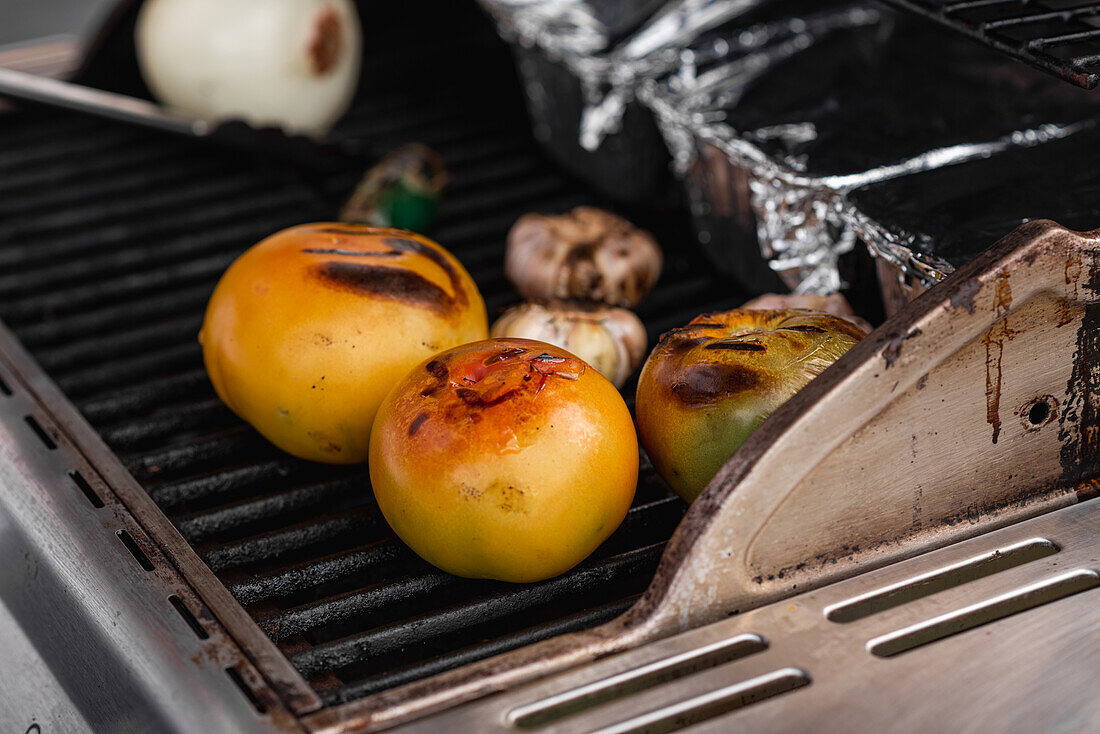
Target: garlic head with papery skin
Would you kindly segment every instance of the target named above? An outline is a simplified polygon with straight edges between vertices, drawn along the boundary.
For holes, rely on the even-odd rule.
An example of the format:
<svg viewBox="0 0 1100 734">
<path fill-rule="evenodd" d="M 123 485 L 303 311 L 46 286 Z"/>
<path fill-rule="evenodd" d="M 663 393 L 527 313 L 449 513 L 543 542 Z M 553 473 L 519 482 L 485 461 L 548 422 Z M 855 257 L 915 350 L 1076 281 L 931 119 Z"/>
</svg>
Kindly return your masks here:
<svg viewBox="0 0 1100 734">
<path fill-rule="evenodd" d="M 533 339 L 561 347 L 594 367 L 617 387 L 621 387 L 646 356 L 647 337 L 644 325 L 634 313 L 625 309 L 601 304 L 559 301 L 552 301 L 545 304 L 526 303 L 508 309 L 491 328 L 490 335 L 495 338 L 508 337 Z"/>
<path fill-rule="evenodd" d="M 573 299 L 597 301 L 625 307 L 634 307 L 655 284 L 660 274 L 663 261 L 661 250 L 652 235 L 618 216 L 595 207 L 577 207 L 569 213 L 558 215 L 527 214 L 520 218 L 509 232 L 505 260 L 505 273 L 524 297 L 533 301 L 552 299 Z"/>
<path fill-rule="evenodd" d="M 255 127 L 280 126 L 285 132 L 322 136 L 347 109 L 357 86 L 362 50 L 362 31 L 353 0 L 147 0 L 140 9 L 135 32 L 135 45 L 142 76 L 158 100 L 191 116 L 210 121 L 242 119 Z"/>
</svg>

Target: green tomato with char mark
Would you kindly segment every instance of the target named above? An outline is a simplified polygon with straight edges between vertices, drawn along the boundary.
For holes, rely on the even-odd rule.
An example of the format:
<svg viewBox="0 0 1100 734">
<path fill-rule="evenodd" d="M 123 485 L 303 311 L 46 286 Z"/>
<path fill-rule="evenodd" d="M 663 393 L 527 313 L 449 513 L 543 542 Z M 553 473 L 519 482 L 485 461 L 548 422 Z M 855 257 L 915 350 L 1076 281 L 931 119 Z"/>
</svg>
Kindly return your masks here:
<svg viewBox="0 0 1100 734">
<path fill-rule="evenodd" d="M 689 503 L 695 500 L 726 461 L 775 410 L 862 339 L 864 331 L 848 321 L 826 313 L 799 309 L 763 310 L 735 309 L 727 312 L 702 314 L 686 325 L 665 333 L 642 368 L 637 391 L 636 418 L 640 440 L 659 474 Z"/>
</svg>

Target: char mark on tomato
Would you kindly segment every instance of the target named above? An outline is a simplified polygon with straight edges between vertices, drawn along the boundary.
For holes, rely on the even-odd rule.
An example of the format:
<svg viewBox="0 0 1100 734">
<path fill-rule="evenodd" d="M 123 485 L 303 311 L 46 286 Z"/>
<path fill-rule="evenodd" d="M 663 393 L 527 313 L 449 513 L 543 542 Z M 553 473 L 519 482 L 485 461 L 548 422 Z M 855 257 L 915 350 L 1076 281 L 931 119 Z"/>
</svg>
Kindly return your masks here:
<svg viewBox="0 0 1100 734">
<path fill-rule="evenodd" d="M 711 350 L 726 350 L 752 352 L 763 352 L 767 351 L 767 346 L 758 342 L 750 342 L 730 340 L 719 340 L 707 345 L 704 349 Z"/>
<path fill-rule="evenodd" d="M 415 435 L 423 424 L 429 417 L 427 413 L 423 412 L 418 414 L 410 424 L 408 431 L 410 437 Z"/>
<path fill-rule="evenodd" d="M 484 393 L 468 388 L 459 388 L 454 392 L 464 403 L 472 408 L 479 408 L 483 409 L 498 405 L 516 396 L 521 392 L 521 388 L 515 388 L 509 389 L 493 394 L 492 392 Z"/>
<path fill-rule="evenodd" d="M 328 285 L 355 293 L 368 294 L 421 307 L 448 316 L 458 313 L 456 299 L 438 286 L 417 273 L 398 267 L 379 266 L 355 262 L 329 261 L 318 266 L 316 272 Z"/>
<path fill-rule="evenodd" d="M 449 260 L 438 250 L 414 239 L 408 238 L 391 236 L 383 239 L 384 244 L 390 247 L 393 252 L 415 254 L 429 259 L 447 275 L 457 302 L 463 305 L 467 302 L 466 294 L 462 287 L 460 275 Z"/>
<path fill-rule="evenodd" d="M 523 354 L 526 350 L 516 347 L 518 348 L 511 348 L 502 352 L 492 355 L 484 360 L 483 364 L 489 366 L 509 359 L 518 355 Z"/>
<path fill-rule="evenodd" d="M 710 341 L 710 337 L 700 336 L 689 338 L 682 334 L 673 334 L 670 332 L 663 335 L 660 339 L 658 344 L 658 348 L 666 351 L 671 355 L 682 355 Z"/>
<path fill-rule="evenodd" d="M 403 253 L 395 251 L 382 251 L 356 250 L 336 248 L 307 248 L 300 251 L 303 253 L 312 254 L 324 254 L 359 257 L 400 257 Z"/>
<path fill-rule="evenodd" d="M 733 365 L 718 363 L 705 363 L 690 366 L 682 371 L 675 380 L 671 389 L 672 395 L 681 402 L 688 405 L 703 405 L 712 404 L 724 398 L 756 388 L 763 382 L 762 376 L 757 370 L 741 365 Z"/>
</svg>

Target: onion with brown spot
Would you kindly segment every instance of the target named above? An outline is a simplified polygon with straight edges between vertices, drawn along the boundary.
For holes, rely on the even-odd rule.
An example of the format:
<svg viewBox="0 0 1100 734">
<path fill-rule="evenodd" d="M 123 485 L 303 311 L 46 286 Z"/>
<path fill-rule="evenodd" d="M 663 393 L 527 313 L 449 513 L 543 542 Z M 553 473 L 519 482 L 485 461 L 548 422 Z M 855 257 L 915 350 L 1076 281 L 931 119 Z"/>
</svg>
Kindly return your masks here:
<svg viewBox="0 0 1100 734">
<path fill-rule="evenodd" d="M 620 525 L 632 501 L 638 476 L 637 438 L 630 414 L 619 392 L 599 373 L 568 352 L 549 344 L 523 339 L 494 339 L 457 347 L 417 366 L 384 399 L 372 430 L 369 469 L 378 506 L 397 535 L 425 560 L 455 575 L 519 582 L 535 581 L 561 574 L 585 558 Z"/>
<path fill-rule="evenodd" d="M 626 309 L 593 303 L 566 301 L 552 301 L 544 304 L 528 303 L 509 308 L 493 325 L 489 334 L 494 337 L 514 337 L 534 339 L 556 345 L 576 355 L 597 369 L 619 388 L 640 364 L 645 355 L 647 336 L 644 325 L 634 313 Z"/>
<path fill-rule="evenodd" d="M 559 215 L 526 214 L 509 231 L 504 272 L 527 300 L 572 299 L 598 301 L 625 307 L 635 306 L 657 282 L 663 263 L 661 251 L 652 235 L 611 213 L 592 207 L 578 207 L 568 213 Z"/>
<path fill-rule="evenodd" d="M 666 333 L 648 358 L 639 379 L 636 404 L 636 415 L 640 439 L 659 474 L 688 502 L 694 501 L 729 457 L 767 417 L 862 338 L 864 331 L 850 322 L 826 313 L 803 310 L 737 310 L 702 315 L 686 325 Z"/>
<path fill-rule="evenodd" d="M 290 228 L 269 237 L 243 254 L 224 274 L 211 297 L 200 337 L 207 371 L 221 400 L 277 446 L 302 458 L 332 463 L 365 462 L 371 425 L 383 396 L 409 369 L 438 351 L 487 337 L 486 309 L 472 279 L 453 256 L 431 240 L 403 230 L 321 222 Z"/>
<path fill-rule="evenodd" d="M 144 0 L 138 15 L 135 31 L 135 49 L 142 76 L 157 99 L 189 115 L 211 121 L 239 118 L 257 127 L 279 126 L 287 132 L 322 136 L 349 106 L 358 82 L 363 32 L 353 0 Z"/>
</svg>

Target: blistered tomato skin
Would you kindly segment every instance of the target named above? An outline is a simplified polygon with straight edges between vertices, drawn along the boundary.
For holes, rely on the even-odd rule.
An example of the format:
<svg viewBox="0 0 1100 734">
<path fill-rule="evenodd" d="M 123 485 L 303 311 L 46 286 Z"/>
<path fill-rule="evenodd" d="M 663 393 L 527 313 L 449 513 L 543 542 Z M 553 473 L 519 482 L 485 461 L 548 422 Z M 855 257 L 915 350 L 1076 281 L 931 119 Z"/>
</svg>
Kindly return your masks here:
<svg viewBox="0 0 1100 734">
<path fill-rule="evenodd" d="M 773 411 L 862 339 L 863 331 L 849 322 L 825 313 L 792 309 L 778 310 L 736 310 L 702 315 L 663 336 L 643 367 L 637 391 L 636 415 L 641 442 L 659 473 L 689 503 L 695 499 L 732 454 Z"/>
<path fill-rule="evenodd" d="M 618 391 L 596 370 L 562 349 L 527 339 L 492 339 L 458 347 L 416 366 L 387 396 L 379 410 L 371 438 L 369 470 L 378 505 L 395 533 L 427 562 L 459 576 L 529 583 L 561 574 L 583 560 L 619 526 L 632 502 L 638 477 L 637 438 L 629 412 Z"/>
<path fill-rule="evenodd" d="M 243 254 L 224 274 L 211 297 L 200 336 L 207 372 L 220 398 L 275 445 L 303 459 L 340 464 L 366 461 L 370 431 L 379 403 L 392 386 L 415 365 L 439 351 L 488 336 L 485 306 L 471 278 L 451 254 L 427 238 L 402 230 L 335 223 L 317 223 L 290 228 L 269 237 Z"/>
</svg>

